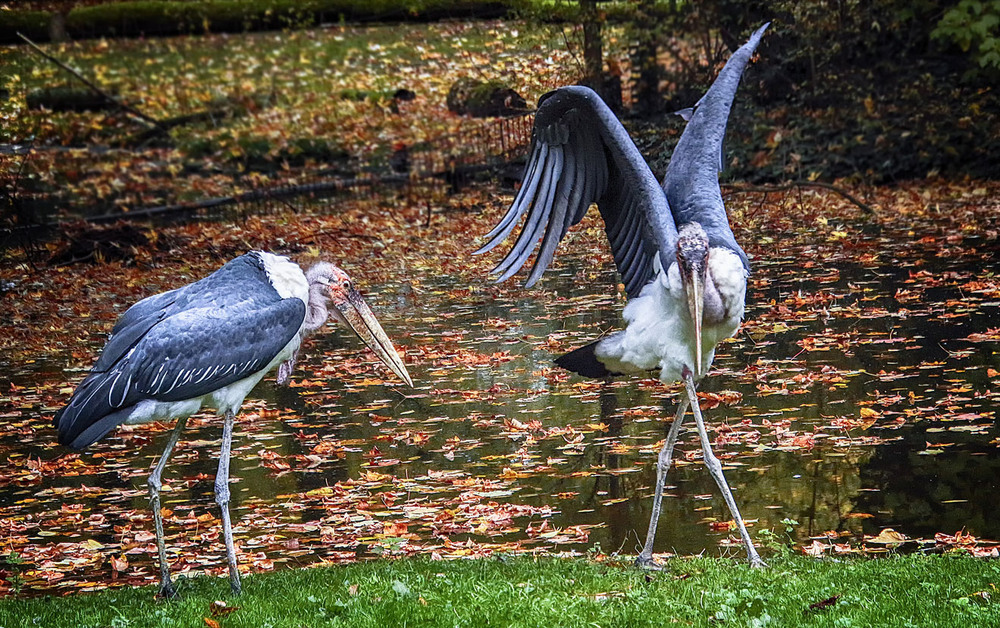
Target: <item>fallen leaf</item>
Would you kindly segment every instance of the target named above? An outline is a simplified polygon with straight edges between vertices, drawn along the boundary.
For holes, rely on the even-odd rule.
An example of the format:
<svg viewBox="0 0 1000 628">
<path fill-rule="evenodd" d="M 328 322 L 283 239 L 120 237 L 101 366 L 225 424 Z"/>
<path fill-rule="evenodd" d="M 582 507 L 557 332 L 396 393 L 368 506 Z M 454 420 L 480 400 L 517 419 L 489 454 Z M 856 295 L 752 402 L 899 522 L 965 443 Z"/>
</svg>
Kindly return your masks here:
<svg viewBox="0 0 1000 628">
<path fill-rule="evenodd" d="M 810 604 L 809 609 L 811 611 L 821 610 L 827 608 L 836 604 L 840 596 L 840 593 L 829 598 L 825 599 L 821 601 Z"/>
<path fill-rule="evenodd" d="M 884 528 L 877 536 L 864 539 L 866 542 L 871 543 L 891 545 L 896 545 L 907 542 L 909 539 L 904 535 L 895 531 L 891 528 Z"/>
</svg>

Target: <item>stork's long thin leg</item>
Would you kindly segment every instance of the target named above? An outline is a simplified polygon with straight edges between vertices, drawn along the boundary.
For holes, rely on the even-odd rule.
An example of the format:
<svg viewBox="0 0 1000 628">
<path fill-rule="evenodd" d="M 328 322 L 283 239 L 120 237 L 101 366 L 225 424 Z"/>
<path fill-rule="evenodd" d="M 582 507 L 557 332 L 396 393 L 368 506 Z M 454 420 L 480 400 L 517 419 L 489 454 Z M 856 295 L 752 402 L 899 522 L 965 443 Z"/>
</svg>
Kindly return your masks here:
<svg viewBox="0 0 1000 628">
<path fill-rule="evenodd" d="M 697 398 L 695 384 L 690 372 L 685 369 L 684 378 L 689 400 L 691 404 L 703 448 L 703 455 L 705 464 L 721 491 L 728 507 L 735 521 L 748 554 L 749 561 L 752 567 L 766 567 L 765 563 L 758 555 L 740 514 L 731 490 L 723 473 L 722 465 L 711 449 L 711 444 L 703 420 Z"/>
<path fill-rule="evenodd" d="M 229 482 L 229 471 L 232 434 L 234 422 L 234 414 L 226 411 L 224 419 L 223 435 L 218 469 L 215 484 L 215 497 L 221 511 L 224 538 L 230 575 L 231 590 L 233 595 L 239 595 L 241 591 L 241 583 L 237 563 L 229 510 L 230 495 Z"/>
<path fill-rule="evenodd" d="M 636 561 L 636 566 L 643 568 L 655 568 L 656 566 L 652 558 L 652 552 L 658 520 L 660 513 L 666 474 L 671 465 L 673 452 L 689 402 L 688 398 L 682 398 L 665 442 L 659 453 L 657 465 L 657 476 L 654 494 L 654 501 L 646 539 L 644 546 Z"/>
<path fill-rule="evenodd" d="M 171 598 L 177 595 L 169 574 L 169 565 L 167 561 L 160 501 L 161 475 L 187 421 L 187 417 L 183 417 L 178 420 L 165 448 L 148 480 L 148 486 L 150 497 L 150 506 L 153 513 L 161 578 L 159 597 L 166 598 Z"/>
</svg>

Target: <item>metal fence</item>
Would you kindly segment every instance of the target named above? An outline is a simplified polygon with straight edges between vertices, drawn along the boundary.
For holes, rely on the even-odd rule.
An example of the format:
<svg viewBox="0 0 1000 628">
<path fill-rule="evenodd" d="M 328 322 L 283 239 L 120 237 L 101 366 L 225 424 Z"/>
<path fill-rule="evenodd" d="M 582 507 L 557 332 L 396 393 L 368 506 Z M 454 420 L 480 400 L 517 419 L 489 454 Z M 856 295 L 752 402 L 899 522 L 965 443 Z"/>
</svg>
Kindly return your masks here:
<svg viewBox="0 0 1000 628">
<path fill-rule="evenodd" d="M 78 217 L 96 223 L 143 219 L 182 220 L 189 216 L 224 216 L 227 210 L 237 209 L 241 214 L 269 213 L 290 207 L 299 207 L 314 201 L 345 194 L 377 195 L 383 189 L 427 184 L 428 180 L 441 181 L 454 188 L 480 173 L 495 172 L 525 157 L 530 138 L 533 116 L 523 115 L 508 118 L 469 119 L 459 132 L 429 138 L 411 146 L 399 144 L 381 147 L 371 152 L 373 157 L 326 170 L 320 169 L 310 172 L 301 169 L 260 178 L 244 171 L 233 175 L 232 189 L 238 191 L 230 195 L 148 207 L 134 207 L 127 211 L 103 211 L 97 206 Z M 59 204 L 58 194 L 7 189 L 10 205 L 0 223 L 0 244 L 11 231 L 56 226 L 66 218 L 51 217 L 51 209 Z M 54 150 L 7 146 L 7 153 L 30 152 L 25 155 L 27 171 L 31 168 L 31 150 Z"/>
</svg>

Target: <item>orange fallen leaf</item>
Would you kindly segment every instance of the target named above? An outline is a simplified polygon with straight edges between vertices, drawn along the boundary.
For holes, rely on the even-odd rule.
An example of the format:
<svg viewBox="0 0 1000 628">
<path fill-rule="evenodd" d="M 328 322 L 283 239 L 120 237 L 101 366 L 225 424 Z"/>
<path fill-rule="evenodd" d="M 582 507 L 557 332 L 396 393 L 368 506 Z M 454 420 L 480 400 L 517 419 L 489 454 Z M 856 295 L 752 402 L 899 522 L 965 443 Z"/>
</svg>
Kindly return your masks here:
<svg viewBox="0 0 1000 628">
<path fill-rule="evenodd" d="M 383 530 L 383 534 L 394 537 L 400 536 L 407 533 L 408 527 L 408 522 L 389 522 L 384 525 Z"/>
<path fill-rule="evenodd" d="M 129 564 L 127 558 L 123 555 L 119 556 L 110 556 L 110 562 L 114 571 L 117 572 L 122 572 L 127 570 Z"/>
<path fill-rule="evenodd" d="M 910 540 L 904 535 L 897 532 L 891 528 L 884 528 L 877 536 L 864 539 L 869 543 L 892 545 L 904 543 Z"/>
<path fill-rule="evenodd" d="M 240 607 L 234 606 L 229 606 L 225 601 L 219 600 L 215 600 L 209 606 L 212 617 L 220 616 L 224 616 L 236 611 Z"/>
</svg>

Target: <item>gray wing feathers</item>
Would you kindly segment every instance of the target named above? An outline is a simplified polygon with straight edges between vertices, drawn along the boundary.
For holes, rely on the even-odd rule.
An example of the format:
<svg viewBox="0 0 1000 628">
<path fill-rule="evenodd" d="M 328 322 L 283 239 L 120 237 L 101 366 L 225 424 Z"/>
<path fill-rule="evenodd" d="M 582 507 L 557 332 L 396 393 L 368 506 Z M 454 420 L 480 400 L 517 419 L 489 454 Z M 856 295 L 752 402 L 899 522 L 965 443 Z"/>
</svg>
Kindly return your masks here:
<svg viewBox="0 0 1000 628">
<path fill-rule="evenodd" d="M 199 309 L 185 311 L 154 328 L 136 348 L 130 359 L 134 365 L 129 374 L 135 391 L 144 397 L 162 401 L 178 401 L 201 396 L 240 380 L 267 366 L 300 329 L 305 313 L 305 305 L 299 298 L 282 299 L 265 309 L 253 305 L 242 310 L 230 307 L 225 310 Z"/>
<path fill-rule="evenodd" d="M 78 387 L 68 405 L 56 414 L 54 422 L 59 431 L 59 442 L 78 448 L 85 447 L 127 418 L 136 404 L 144 400 L 175 401 L 199 397 L 240 380 L 267 366 L 300 328 L 305 314 L 305 304 L 298 298 L 282 299 L 267 279 L 258 255 L 251 253 L 233 260 L 208 277 L 178 289 L 144 299 L 127 310 L 116 324 L 105 348 L 90 374 Z"/>
<path fill-rule="evenodd" d="M 258 257 L 251 253 L 232 260 L 210 275 L 180 288 L 148 297 L 131 306 L 117 321 L 93 371 L 108 371 L 154 326 L 166 318 L 184 310 L 202 306 L 225 307 L 259 295 L 276 299 L 277 295 L 260 270 Z"/>
<path fill-rule="evenodd" d="M 672 155 L 663 184 L 676 224 L 680 226 L 689 222 L 700 222 L 705 229 L 712 246 L 724 246 L 737 252 L 749 270 L 749 264 L 745 254 L 736 242 L 731 231 L 719 188 L 718 175 L 722 168 L 722 149 L 730 110 L 743 72 L 769 24 L 764 24 L 730 58 L 708 91 L 698 102 L 689 116 L 687 125 Z"/>
<path fill-rule="evenodd" d="M 125 312 L 116 323 L 104 348 L 92 371 L 107 371 L 131 349 L 137 341 L 166 316 L 168 308 L 174 304 L 179 290 L 173 290 L 151 296 L 136 303 Z"/>
<path fill-rule="evenodd" d="M 278 300 L 264 309 L 251 304 L 244 308 L 209 309 L 199 308 L 178 313 L 156 325 L 124 356 L 109 371 L 93 371 L 79 387 L 68 405 L 55 416 L 60 442 L 78 448 L 86 447 L 126 419 L 136 404 L 144 400 L 172 402 L 199 397 L 243 379 L 267 366 L 299 330 L 305 314 L 305 304 L 296 298 Z M 112 414 L 116 417 L 114 423 L 107 423 Z M 90 441 L 83 434 L 95 436 Z M 91 429 L 98 424 L 105 427 Z"/>
<path fill-rule="evenodd" d="M 575 86 L 552 91 L 540 99 L 524 181 L 509 210 L 487 237 L 488 241 L 476 254 L 491 250 L 511 234 L 522 216 L 526 217 L 514 245 L 493 271 L 500 274 L 498 281 L 504 281 L 520 270 L 537 246 L 538 251 L 526 284 L 532 287 L 552 261 L 558 244 L 572 226 L 582 219 L 590 205 L 596 202 L 604 220 L 616 263 L 630 296 L 637 294 L 653 274 L 653 259 L 657 251 L 676 242 L 676 233 L 663 192 L 625 130 L 597 94 L 588 88 Z"/>
<path fill-rule="evenodd" d="M 75 449 L 82 449 L 102 438 L 119 425 L 126 421 L 133 408 L 129 406 L 102 416 L 93 422 L 86 424 L 77 424 L 81 429 L 65 431 L 60 430 L 59 439 L 60 443 Z"/>
</svg>

